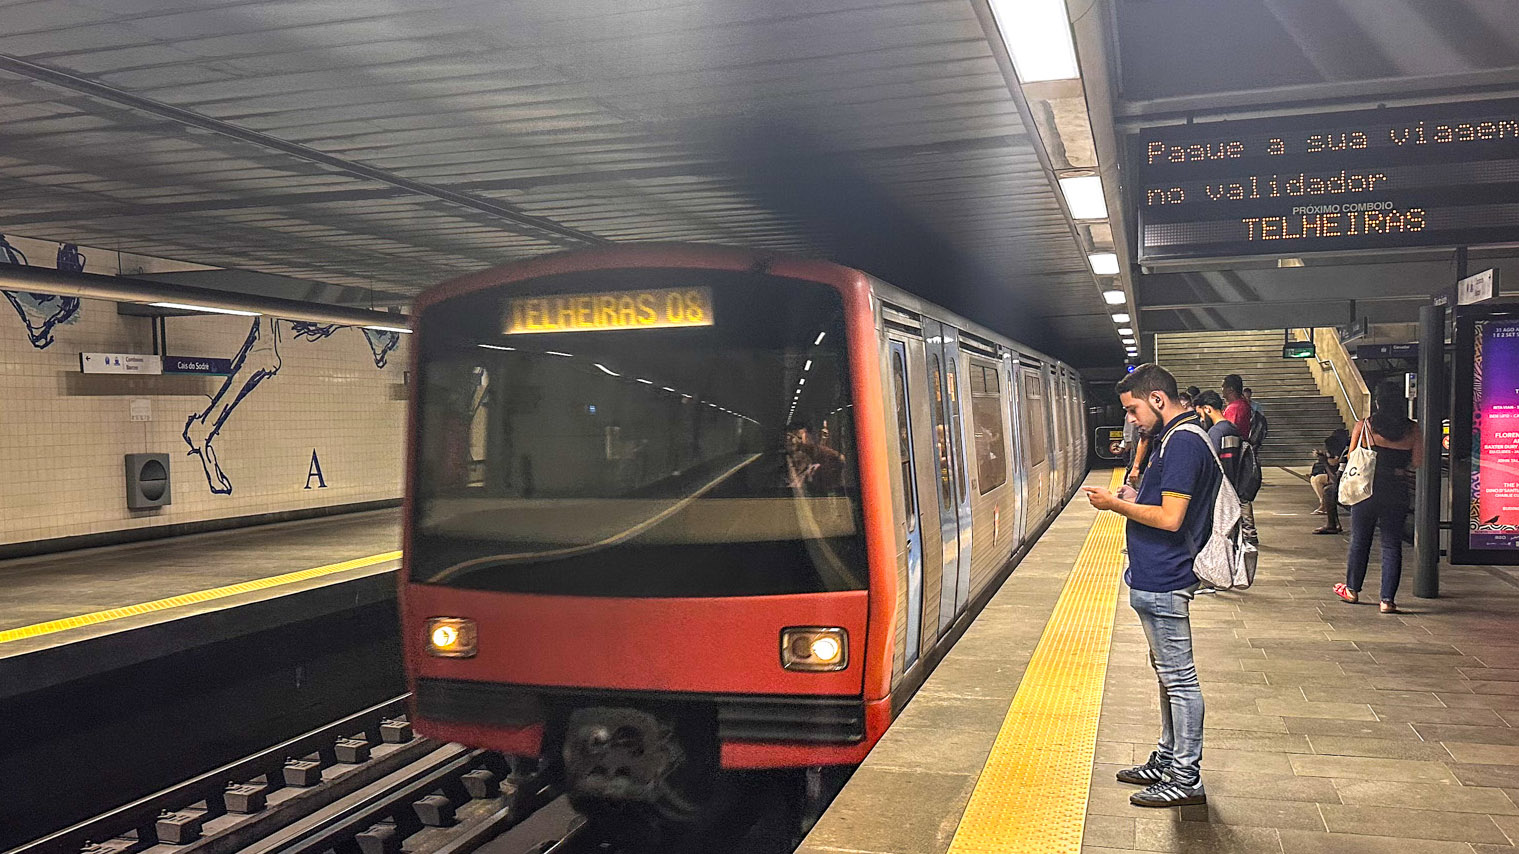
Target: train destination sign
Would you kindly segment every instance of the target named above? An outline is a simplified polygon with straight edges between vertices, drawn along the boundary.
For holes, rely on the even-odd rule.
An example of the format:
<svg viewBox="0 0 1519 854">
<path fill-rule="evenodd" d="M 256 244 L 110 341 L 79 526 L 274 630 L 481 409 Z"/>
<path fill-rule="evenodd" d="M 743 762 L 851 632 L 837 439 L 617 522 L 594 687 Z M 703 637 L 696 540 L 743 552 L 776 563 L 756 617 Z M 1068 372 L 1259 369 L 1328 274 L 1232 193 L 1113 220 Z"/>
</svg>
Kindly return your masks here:
<svg viewBox="0 0 1519 854">
<path fill-rule="evenodd" d="M 1130 136 L 1130 157 L 1138 176 L 1134 193 L 1140 262 L 1388 248 L 1475 245 L 1519 240 L 1519 99 L 1208 123 L 1151 128 Z"/>
<path fill-rule="evenodd" d="M 506 334 L 578 332 L 701 326 L 709 326 L 714 323 L 711 288 L 695 287 L 521 297 L 510 298 L 507 302 L 504 329 Z"/>
</svg>

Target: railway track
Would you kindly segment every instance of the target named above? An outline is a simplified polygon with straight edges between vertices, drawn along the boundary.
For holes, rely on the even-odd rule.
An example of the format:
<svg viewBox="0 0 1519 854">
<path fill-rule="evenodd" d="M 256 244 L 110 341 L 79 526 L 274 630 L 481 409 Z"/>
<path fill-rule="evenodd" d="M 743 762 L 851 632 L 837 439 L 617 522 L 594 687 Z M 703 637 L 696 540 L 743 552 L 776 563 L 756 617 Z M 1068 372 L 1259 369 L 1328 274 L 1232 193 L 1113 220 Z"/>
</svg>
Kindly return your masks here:
<svg viewBox="0 0 1519 854">
<path fill-rule="evenodd" d="M 490 854 L 538 854 L 552 850 L 562 854 L 609 850 L 591 842 L 585 823 L 532 766 L 511 764 L 500 755 L 415 737 L 405 716 L 403 695 L 19 847 L 7 854 L 322 854 L 329 851 L 380 854 L 410 854 L 471 854 L 490 843 Z"/>
<path fill-rule="evenodd" d="M 416 737 L 405 717 L 405 694 L 6 852 L 10 854 L 405 854 L 697 854 L 775 854 L 792 850 L 795 842 L 765 831 L 770 804 L 782 803 L 773 790 L 753 781 L 738 788 L 726 808 L 716 811 L 683 839 L 637 839 L 624 828 L 616 832 L 579 814 L 533 763 L 511 762 L 498 754 Z"/>
</svg>

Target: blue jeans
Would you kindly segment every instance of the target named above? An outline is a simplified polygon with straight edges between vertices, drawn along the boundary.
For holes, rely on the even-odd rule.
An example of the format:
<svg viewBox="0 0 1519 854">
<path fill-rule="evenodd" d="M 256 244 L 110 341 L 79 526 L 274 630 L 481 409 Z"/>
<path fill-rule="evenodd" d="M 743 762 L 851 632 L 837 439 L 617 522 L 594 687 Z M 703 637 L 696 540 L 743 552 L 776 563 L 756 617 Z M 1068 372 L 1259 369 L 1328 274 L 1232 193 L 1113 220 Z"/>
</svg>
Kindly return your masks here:
<svg viewBox="0 0 1519 854">
<path fill-rule="evenodd" d="M 1390 602 L 1394 601 L 1401 577 L 1403 536 L 1408 505 L 1405 492 L 1395 487 L 1384 488 L 1378 483 L 1371 496 L 1350 507 L 1351 531 L 1347 562 L 1347 588 L 1360 592 L 1367 572 L 1374 530 L 1381 530 L 1381 577 L 1380 600 Z"/>
<path fill-rule="evenodd" d="M 1155 669 L 1159 683 L 1162 731 L 1158 746 L 1159 757 L 1171 770 L 1173 781 L 1185 785 L 1196 785 L 1199 780 L 1203 736 L 1204 704 L 1194 658 L 1189 616 L 1189 610 L 1195 588 L 1169 592 L 1130 591 L 1131 605 L 1138 615 L 1147 639 L 1151 665 Z"/>
</svg>

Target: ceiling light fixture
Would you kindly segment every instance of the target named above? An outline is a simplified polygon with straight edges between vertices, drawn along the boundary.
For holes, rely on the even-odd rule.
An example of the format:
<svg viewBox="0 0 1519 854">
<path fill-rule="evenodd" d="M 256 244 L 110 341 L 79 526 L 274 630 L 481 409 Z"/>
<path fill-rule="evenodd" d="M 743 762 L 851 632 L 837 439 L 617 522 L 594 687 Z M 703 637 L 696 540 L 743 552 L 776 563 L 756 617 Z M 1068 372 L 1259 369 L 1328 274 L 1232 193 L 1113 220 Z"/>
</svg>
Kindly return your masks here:
<svg viewBox="0 0 1519 854">
<path fill-rule="evenodd" d="M 1088 259 L 1095 274 L 1115 276 L 1119 274 L 1120 269 L 1116 253 L 1093 253 L 1088 255 Z"/>
<path fill-rule="evenodd" d="M 408 328 L 372 325 L 366 325 L 361 328 L 375 331 L 390 332 L 401 334 L 411 334 L 413 330 Z"/>
<path fill-rule="evenodd" d="M 167 302 L 155 302 L 148 304 L 154 307 L 179 310 L 218 314 L 253 317 L 261 316 L 260 312 L 252 311 Z"/>
<path fill-rule="evenodd" d="M 1109 305 L 1123 305 L 1126 301 L 1126 296 L 1122 290 L 1107 290 L 1103 292 L 1104 301 Z"/>
<path fill-rule="evenodd" d="M 1132 327 L 1123 327 L 1118 330 L 1119 334 L 1124 335 L 1133 335 L 1134 333 Z"/>
<path fill-rule="evenodd" d="M 1125 313 L 1115 313 L 1111 315 L 1113 322 L 1121 324 L 1128 324 L 1131 320 L 1130 314 Z"/>
<path fill-rule="evenodd" d="M 990 4 L 1004 42 L 1013 60 L 1019 78 L 1022 83 L 1079 78 L 1080 74 L 1071 28 L 1064 0 L 991 0 Z"/>
<path fill-rule="evenodd" d="M 1097 174 L 1074 177 L 1063 177 L 1058 180 L 1072 217 L 1077 220 L 1102 220 L 1108 217 L 1101 178 Z"/>
</svg>

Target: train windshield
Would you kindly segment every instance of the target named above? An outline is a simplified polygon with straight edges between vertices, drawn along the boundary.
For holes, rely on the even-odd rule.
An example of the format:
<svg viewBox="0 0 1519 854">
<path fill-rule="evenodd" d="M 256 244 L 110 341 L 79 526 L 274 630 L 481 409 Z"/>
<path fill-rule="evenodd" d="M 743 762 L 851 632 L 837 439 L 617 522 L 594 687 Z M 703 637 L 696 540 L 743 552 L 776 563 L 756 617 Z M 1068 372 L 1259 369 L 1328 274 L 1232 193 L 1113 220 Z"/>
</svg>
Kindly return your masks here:
<svg viewBox="0 0 1519 854">
<path fill-rule="evenodd" d="M 420 318 L 418 410 L 410 570 L 413 581 L 479 589 L 562 595 L 653 597 L 771 595 L 865 588 L 866 564 L 841 297 L 826 285 L 750 273 L 679 270 L 634 270 L 561 275 L 458 297 L 433 306 Z"/>
</svg>

